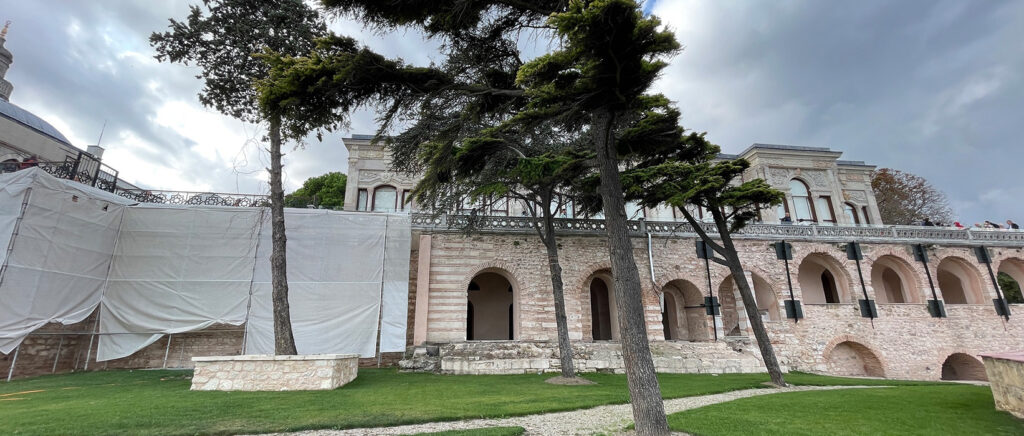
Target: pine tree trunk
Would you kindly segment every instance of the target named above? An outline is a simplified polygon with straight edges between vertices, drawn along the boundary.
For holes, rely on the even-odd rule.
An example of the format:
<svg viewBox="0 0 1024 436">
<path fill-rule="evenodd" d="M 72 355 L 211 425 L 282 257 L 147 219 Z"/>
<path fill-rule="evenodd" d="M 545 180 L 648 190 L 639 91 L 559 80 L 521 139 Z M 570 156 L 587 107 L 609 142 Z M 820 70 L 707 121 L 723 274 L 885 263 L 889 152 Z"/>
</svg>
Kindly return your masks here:
<svg viewBox="0 0 1024 436">
<path fill-rule="evenodd" d="M 269 132 L 271 163 L 270 171 L 272 238 L 271 268 L 272 280 L 272 296 L 276 355 L 297 355 L 290 319 L 290 311 L 289 307 L 286 259 L 286 244 L 284 206 L 284 198 L 282 180 L 280 118 L 275 117 L 270 120 Z"/>
<path fill-rule="evenodd" d="M 648 342 L 640 279 L 628 230 L 624 194 L 620 178 L 612 130 L 614 119 L 608 109 L 595 112 L 593 126 L 594 142 L 600 174 L 600 194 L 603 201 L 614 285 L 614 294 L 617 308 L 622 352 L 637 434 L 642 436 L 653 435 L 660 436 L 669 434 L 663 401 Z"/>
<path fill-rule="evenodd" d="M 573 350 L 569 339 L 564 296 L 564 289 L 561 266 L 559 260 L 557 241 L 554 234 L 553 218 L 549 210 L 544 213 L 545 234 L 542 240 L 546 246 L 552 285 L 556 319 L 556 325 L 561 366 L 561 376 L 567 378 L 572 378 L 576 376 L 574 367 Z"/>
<path fill-rule="evenodd" d="M 773 383 L 778 386 L 786 386 L 785 380 L 769 337 L 757 307 L 756 299 L 746 278 L 738 255 L 728 230 L 728 225 L 722 215 L 713 211 L 714 216 L 725 251 L 724 256 L 731 274 L 739 289 L 743 304 L 766 368 Z"/>
</svg>

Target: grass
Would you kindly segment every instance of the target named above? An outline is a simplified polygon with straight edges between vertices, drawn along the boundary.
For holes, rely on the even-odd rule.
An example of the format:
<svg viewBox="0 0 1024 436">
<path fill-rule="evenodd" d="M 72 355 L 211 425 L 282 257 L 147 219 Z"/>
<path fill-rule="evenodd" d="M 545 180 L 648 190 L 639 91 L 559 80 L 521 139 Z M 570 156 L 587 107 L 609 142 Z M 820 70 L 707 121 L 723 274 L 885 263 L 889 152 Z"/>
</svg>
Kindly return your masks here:
<svg viewBox="0 0 1024 436">
<path fill-rule="evenodd" d="M 411 436 L 519 436 L 525 434 L 525 429 L 521 427 L 494 427 L 490 428 L 484 428 L 464 430 L 455 430 L 439 432 L 421 433 Z"/>
<path fill-rule="evenodd" d="M 962 434 L 1007 435 L 1024 435 L 1024 423 L 1007 413 L 995 410 L 991 393 L 988 387 L 967 385 L 924 385 L 887 388 L 795 392 L 748 398 L 717 404 L 670 415 L 669 424 L 673 430 L 708 436 L 751 435 L 910 435 Z"/>
<path fill-rule="evenodd" d="M 342 388 L 331 391 L 288 392 L 191 392 L 188 371 L 115 371 L 45 376 L 0 384 L 0 433 L 21 435 L 42 434 L 86 435 L 99 434 L 166 435 L 256 433 L 333 428 L 375 427 L 449 420 L 502 417 L 568 410 L 629 402 L 625 376 L 602 374 L 584 375 L 597 384 L 582 386 L 563 386 L 543 383 L 550 375 L 464 376 L 445 376 L 430 374 L 406 374 L 388 369 L 361 369 L 356 380 Z M 675 398 L 763 387 L 768 378 L 766 374 L 736 374 L 716 376 L 691 374 L 664 374 L 659 377 L 664 398 Z M 794 384 L 878 384 L 925 385 L 929 383 L 880 380 L 846 379 L 794 373 L 786 376 Z"/>
</svg>

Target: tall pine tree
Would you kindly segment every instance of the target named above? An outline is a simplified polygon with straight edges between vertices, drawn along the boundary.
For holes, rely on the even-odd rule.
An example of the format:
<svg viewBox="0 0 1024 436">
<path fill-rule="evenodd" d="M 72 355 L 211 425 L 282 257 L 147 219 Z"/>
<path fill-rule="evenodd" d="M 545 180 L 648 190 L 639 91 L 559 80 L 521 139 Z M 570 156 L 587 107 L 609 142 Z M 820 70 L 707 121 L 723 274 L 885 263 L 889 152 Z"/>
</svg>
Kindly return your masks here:
<svg viewBox="0 0 1024 436">
<path fill-rule="evenodd" d="M 170 30 L 164 33 L 154 32 L 149 39 L 156 51 L 158 60 L 199 66 L 200 71 L 197 77 L 205 83 L 199 95 L 200 102 L 225 114 L 247 122 L 268 122 L 268 136 L 271 161 L 270 174 L 272 240 L 271 266 L 275 343 L 275 355 L 296 355 L 290 319 L 286 270 L 286 242 L 284 216 L 284 195 L 282 185 L 281 120 L 278 114 L 265 112 L 259 103 L 254 83 L 267 77 L 271 66 L 255 56 L 266 51 L 295 55 L 305 54 L 314 48 L 316 39 L 327 35 L 326 25 L 318 13 L 300 0 L 203 0 L 203 6 L 193 5 L 185 21 L 170 20 Z"/>
</svg>

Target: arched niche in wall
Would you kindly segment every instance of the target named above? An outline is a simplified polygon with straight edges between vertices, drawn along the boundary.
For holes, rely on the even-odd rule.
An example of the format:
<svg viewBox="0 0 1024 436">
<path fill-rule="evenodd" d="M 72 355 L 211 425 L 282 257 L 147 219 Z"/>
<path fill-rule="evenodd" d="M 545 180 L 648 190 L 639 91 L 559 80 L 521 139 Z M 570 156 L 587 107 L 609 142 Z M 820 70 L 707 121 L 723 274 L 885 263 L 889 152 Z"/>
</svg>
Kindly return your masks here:
<svg viewBox="0 0 1024 436">
<path fill-rule="evenodd" d="M 804 304 L 845 303 L 853 302 L 850 292 L 849 276 L 842 264 L 833 257 L 822 253 L 813 253 L 808 255 L 801 261 L 798 271 L 798 278 L 802 297 Z"/>
<path fill-rule="evenodd" d="M 593 274 L 587 282 L 587 292 L 589 296 L 589 311 L 591 323 L 590 335 L 591 339 L 596 341 L 607 340 L 618 340 L 619 334 L 617 311 L 617 307 L 613 290 L 613 282 L 610 271 L 602 270 Z"/>
<path fill-rule="evenodd" d="M 680 279 L 669 282 L 662 290 L 665 303 L 662 315 L 665 340 L 704 341 L 711 339 L 708 324 L 709 317 L 702 306 L 704 297 L 698 287 L 690 281 Z"/>
<path fill-rule="evenodd" d="M 1020 294 L 1024 289 L 1024 259 L 1016 258 L 1007 258 L 998 263 L 998 275 L 1004 279 L 999 282 L 1004 282 L 1007 276 L 1010 280 L 1010 286 L 1016 286 L 1016 291 L 1013 293 L 1008 293 L 1008 289 L 1002 289 L 1004 296 L 1009 303 L 1019 304 L 1024 303 L 1024 294 Z"/>
<path fill-rule="evenodd" d="M 739 310 L 741 299 L 737 286 L 730 274 L 720 285 L 718 293 L 721 305 L 723 327 L 726 335 L 747 335 L 739 326 L 740 312 Z M 760 275 L 751 273 L 753 292 L 759 312 L 763 321 L 778 321 L 782 319 L 777 294 L 769 283 Z"/>
<path fill-rule="evenodd" d="M 871 283 L 878 303 L 919 303 L 923 302 L 917 283 L 916 272 L 904 259 L 891 255 L 884 255 L 872 262 L 871 273 Z"/>
<path fill-rule="evenodd" d="M 936 269 L 937 282 L 945 304 L 981 304 L 985 302 L 984 283 L 977 269 L 964 259 L 957 257 L 946 257 L 941 260 Z"/>
</svg>

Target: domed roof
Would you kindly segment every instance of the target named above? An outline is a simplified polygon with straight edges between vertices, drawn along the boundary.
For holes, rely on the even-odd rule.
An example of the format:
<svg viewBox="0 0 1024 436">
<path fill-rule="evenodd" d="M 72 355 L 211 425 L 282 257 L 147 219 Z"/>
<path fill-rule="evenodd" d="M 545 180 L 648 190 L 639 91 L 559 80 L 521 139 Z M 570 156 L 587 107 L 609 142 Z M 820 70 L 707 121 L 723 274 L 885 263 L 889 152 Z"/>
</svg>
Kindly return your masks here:
<svg viewBox="0 0 1024 436">
<path fill-rule="evenodd" d="M 69 140 L 49 123 L 30 112 L 10 102 L 0 99 L 0 116 L 7 118 L 26 126 L 55 140 L 64 144 L 71 145 Z"/>
</svg>

